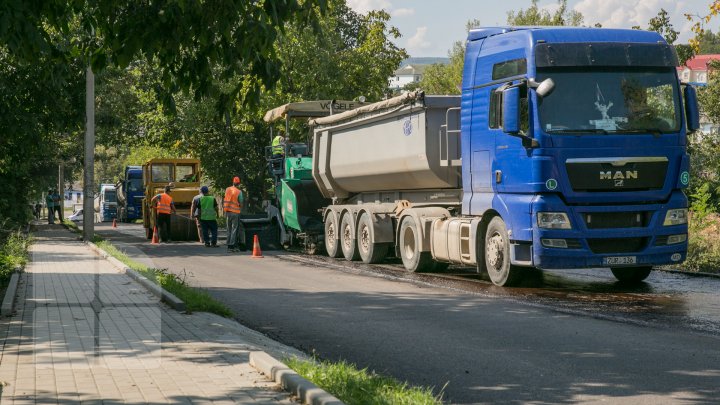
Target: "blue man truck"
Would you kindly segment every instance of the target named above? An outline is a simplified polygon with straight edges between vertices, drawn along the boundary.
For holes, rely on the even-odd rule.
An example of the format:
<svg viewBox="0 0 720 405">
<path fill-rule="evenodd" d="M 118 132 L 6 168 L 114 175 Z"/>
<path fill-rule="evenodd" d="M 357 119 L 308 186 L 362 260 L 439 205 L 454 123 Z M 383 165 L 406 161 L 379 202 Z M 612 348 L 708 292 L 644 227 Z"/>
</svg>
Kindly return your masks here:
<svg viewBox="0 0 720 405">
<path fill-rule="evenodd" d="M 118 219 L 123 222 L 128 222 L 142 218 L 142 200 L 144 197 L 144 192 L 142 172 L 142 166 L 125 166 L 124 177 L 116 184 L 118 205 Z"/>
<path fill-rule="evenodd" d="M 330 256 L 376 263 L 393 250 L 408 271 L 434 271 L 452 264 L 474 266 L 501 287 L 519 282 L 528 269 L 610 268 L 618 280 L 628 282 L 644 281 L 655 265 L 677 264 L 684 260 L 687 252 L 687 199 L 683 191 L 689 180 L 689 160 L 686 150 L 686 132 L 698 129 L 699 117 L 695 90 L 678 82 L 676 52 L 658 33 L 635 30 L 543 27 L 496 27 L 471 30 L 467 38 L 461 96 L 431 96 L 416 92 L 309 122 L 314 127 L 312 175 L 323 196 L 333 202 L 323 209 L 325 247 Z"/>
</svg>

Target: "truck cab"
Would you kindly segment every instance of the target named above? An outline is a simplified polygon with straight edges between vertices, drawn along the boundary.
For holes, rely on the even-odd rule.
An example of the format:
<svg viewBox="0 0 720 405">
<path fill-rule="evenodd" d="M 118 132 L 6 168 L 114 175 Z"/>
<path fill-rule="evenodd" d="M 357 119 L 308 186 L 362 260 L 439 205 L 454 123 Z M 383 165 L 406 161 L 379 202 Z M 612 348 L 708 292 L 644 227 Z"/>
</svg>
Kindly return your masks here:
<svg viewBox="0 0 720 405">
<path fill-rule="evenodd" d="M 494 217 L 501 223 L 484 237 L 496 237 L 497 245 L 485 243 L 485 264 L 494 282 L 504 284 L 516 267 L 531 266 L 543 269 L 610 267 L 618 280 L 644 280 L 653 266 L 683 262 L 687 249 L 687 199 L 683 191 L 689 183 L 689 158 L 686 152 L 687 132 L 698 128 L 697 101 L 693 87 L 681 85 L 676 73 L 677 55 L 658 33 L 634 30 L 579 28 L 527 28 L 499 27 L 472 30 L 468 36 L 463 77 L 461 123 L 463 197 L 462 215 L 481 216 L 486 227 Z"/>
<path fill-rule="evenodd" d="M 99 216 L 99 220 L 102 222 L 106 222 L 111 221 L 117 217 L 117 196 L 115 184 L 101 184 L 98 195 L 95 200 L 95 209 Z"/>
<path fill-rule="evenodd" d="M 146 232 L 146 238 L 151 239 L 156 226 L 156 213 L 151 204 L 152 198 L 157 195 L 163 193 L 166 186 L 171 186 L 170 194 L 177 213 L 172 215 L 170 227 L 171 239 L 178 241 L 193 241 L 198 239 L 196 224 L 191 216 L 190 210 L 193 197 L 198 196 L 200 185 L 200 161 L 196 159 L 169 159 L 156 158 L 148 160 L 142 167 L 142 174 L 144 194 L 142 201 L 142 208 L 143 222 Z"/>
</svg>

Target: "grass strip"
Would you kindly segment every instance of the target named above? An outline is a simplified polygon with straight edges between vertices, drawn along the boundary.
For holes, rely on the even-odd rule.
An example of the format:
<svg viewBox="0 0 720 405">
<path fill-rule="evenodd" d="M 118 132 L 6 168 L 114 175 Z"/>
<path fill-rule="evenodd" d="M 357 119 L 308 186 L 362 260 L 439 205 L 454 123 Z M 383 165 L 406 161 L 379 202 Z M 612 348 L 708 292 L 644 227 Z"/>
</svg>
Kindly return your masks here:
<svg viewBox="0 0 720 405">
<path fill-rule="evenodd" d="M 200 311 L 213 313 L 228 318 L 233 316 L 232 311 L 226 306 L 213 298 L 207 291 L 189 286 L 184 279 L 175 274 L 171 273 L 166 269 L 161 269 L 151 268 L 130 258 L 127 254 L 119 249 L 110 242 L 95 234 L 94 239 L 94 243 L 110 255 L 120 261 L 128 267 L 141 274 L 185 302 L 186 310 L 190 312 Z M 66 219 L 65 223 L 72 231 L 79 232 L 77 225 Z"/>
<path fill-rule="evenodd" d="M 4 288 L 7 286 L 11 276 L 15 269 L 19 265 L 23 266 L 27 263 L 28 257 L 28 249 L 31 242 L 30 237 L 18 230 L 9 232 L 5 238 L 0 242 L 0 288 Z"/>
<path fill-rule="evenodd" d="M 433 395 L 432 388 L 414 387 L 390 377 L 380 375 L 366 369 L 358 369 L 355 365 L 342 361 L 335 363 L 327 361 L 309 361 L 293 358 L 285 360 L 286 364 L 302 376 L 349 405 L 361 404 L 396 405 L 431 405 L 442 404 L 442 388 L 439 394 Z"/>
</svg>

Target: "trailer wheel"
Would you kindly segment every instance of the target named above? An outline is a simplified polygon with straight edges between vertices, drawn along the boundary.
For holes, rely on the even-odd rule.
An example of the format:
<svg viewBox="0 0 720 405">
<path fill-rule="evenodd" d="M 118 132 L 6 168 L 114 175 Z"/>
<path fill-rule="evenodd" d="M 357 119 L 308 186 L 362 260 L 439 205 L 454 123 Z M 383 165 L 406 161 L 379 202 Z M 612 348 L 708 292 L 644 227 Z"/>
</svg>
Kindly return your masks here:
<svg viewBox="0 0 720 405">
<path fill-rule="evenodd" d="M 373 234 L 374 236 L 372 221 L 369 214 L 366 212 L 361 215 L 358 225 L 357 236 L 357 243 L 360 257 L 364 263 L 372 264 L 374 263 L 378 263 L 384 259 L 387 253 L 388 245 L 383 243 L 373 243 L 374 239 Z"/>
<path fill-rule="evenodd" d="M 331 213 L 325 220 L 324 229 L 325 227 L 325 248 L 329 257 L 338 258 L 342 256 L 342 252 L 340 248 L 339 238 L 338 231 L 339 227 L 336 215 Z"/>
<path fill-rule="evenodd" d="M 359 259 L 359 254 L 355 237 L 355 233 L 352 225 L 352 216 L 350 213 L 346 213 L 342 218 L 340 225 L 340 244 L 344 258 L 349 261 L 355 261 Z"/>
<path fill-rule="evenodd" d="M 633 284 L 638 283 L 646 279 L 649 275 L 652 270 L 652 266 L 643 266 L 645 267 L 623 268 L 611 268 L 612 273 L 617 279 L 619 281 L 623 283 Z"/>
<path fill-rule="evenodd" d="M 489 277 L 494 284 L 500 286 L 511 286 L 519 281 L 521 269 L 511 264 L 510 259 L 510 246 L 508 234 L 506 226 L 504 222 L 501 218 L 496 216 L 490 222 L 486 231 L 485 244 L 485 263 Z"/>
<path fill-rule="evenodd" d="M 432 259 L 430 252 L 420 252 L 420 234 L 415 219 L 408 215 L 403 221 L 400 228 L 399 241 L 399 249 L 401 258 L 406 269 L 413 272 L 430 271 L 434 266 L 434 262 Z"/>
</svg>

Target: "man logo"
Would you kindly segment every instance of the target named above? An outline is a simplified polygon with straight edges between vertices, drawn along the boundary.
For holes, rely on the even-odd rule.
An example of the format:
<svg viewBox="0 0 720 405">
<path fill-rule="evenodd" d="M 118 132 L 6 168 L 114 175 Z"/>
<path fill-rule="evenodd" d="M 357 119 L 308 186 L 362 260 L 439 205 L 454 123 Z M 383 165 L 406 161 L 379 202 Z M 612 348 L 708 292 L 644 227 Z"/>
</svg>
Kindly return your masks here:
<svg viewBox="0 0 720 405">
<path fill-rule="evenodd" d="M 602 171 L 598 174 L 600 175 L 600 180 L 615 180 L 634 179 L 638 179 L 638 171 L 624 171 L 626 172 L 618 171 L 613 172 L 611 171 Z"/>
<path fill-rule="evenodd" d="M 614 180 L 614 186 L 617 187 L 623 187 L 624 185 L 624 180 Z"/>
</svg>

